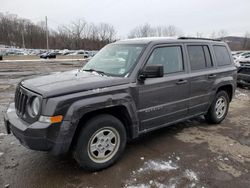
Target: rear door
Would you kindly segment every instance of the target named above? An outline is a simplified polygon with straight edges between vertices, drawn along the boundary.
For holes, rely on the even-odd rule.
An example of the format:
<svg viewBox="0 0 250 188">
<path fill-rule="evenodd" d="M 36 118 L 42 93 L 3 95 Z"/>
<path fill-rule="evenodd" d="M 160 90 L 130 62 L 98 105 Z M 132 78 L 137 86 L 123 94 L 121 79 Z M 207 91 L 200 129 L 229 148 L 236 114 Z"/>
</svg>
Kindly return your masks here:
<svg viewBox="0 0 250 188">
<path fill-rule="evenodd" d="M 207 111 L 208 107 L 210 103 L 210 98 L 212 94 L 212 88 L 217 76 L 214 72 L 215 69 L 211 54 L 211 48 L 212 47 L 207 44 L 200 44 L 194 43 L 196 44 L 185 44 L 188 56 L 189 65 L 190 71 L 190 91 L 189 112 L 189 116 L 201 114 Z"/>
</svg>

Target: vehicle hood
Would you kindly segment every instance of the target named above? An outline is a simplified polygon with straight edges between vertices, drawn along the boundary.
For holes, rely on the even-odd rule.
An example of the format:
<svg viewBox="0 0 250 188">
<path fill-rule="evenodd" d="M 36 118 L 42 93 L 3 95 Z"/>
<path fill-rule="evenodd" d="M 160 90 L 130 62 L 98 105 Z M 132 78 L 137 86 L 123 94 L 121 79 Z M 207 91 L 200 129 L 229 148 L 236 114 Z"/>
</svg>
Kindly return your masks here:
<svg viewBox="0 0 250 188">
<path fill-rule="evenodd" d="M 26 88 L 40 94 L 45 98 L 50 97 L 62 95 L 69 94 L 77 92 L 85 91 L 93 89 L 99 89 L 113 86 L 118 85 L 129 83 L 129 78 L 117 77 L 105 76 L 98 74 L 94 72 L 89 72 L 74 70 L 72 71 L 56 73 L 44 76 L 41 76 L 22 81 L 21 85 Z"/>
</svg>

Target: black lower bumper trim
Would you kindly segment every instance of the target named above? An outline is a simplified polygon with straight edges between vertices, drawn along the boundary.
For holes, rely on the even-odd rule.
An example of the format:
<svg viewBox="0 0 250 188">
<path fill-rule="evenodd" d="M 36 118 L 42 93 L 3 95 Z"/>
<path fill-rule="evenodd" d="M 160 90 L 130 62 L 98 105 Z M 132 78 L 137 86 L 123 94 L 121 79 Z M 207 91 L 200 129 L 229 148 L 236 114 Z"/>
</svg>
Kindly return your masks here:
<svg viewBox="0 0 250 188">
<path fill-rule="evenodd" d="M 58 155 L 63 154 L 69 151 L 71 143 L 72 135 L 65 134 L 65 129 L 69 130 L 68 133 L 70 133 L 71 123 L 67 121 L 63 121 L 63 122 L 59 124 L 55 124 L 51 125 L 52 124 L 37 121 L 32 124 L 25 122 L 17 116 L 15 111 L 14 104 L 12 103 L 4 115 L 4 119 L 6 130 L 8 134 L 13 133 L 14 136 L 19 140 L 21 144 L 30 149 L 34 150 L 43 151 L 47 151 L 54 155 Z"/>
<path fill-rule="evenodd" d="M 11 134 L 10 123 L 7 118 L 5 114 L 4 117 L 4 123 L 7 134 Z"/>
</svg>

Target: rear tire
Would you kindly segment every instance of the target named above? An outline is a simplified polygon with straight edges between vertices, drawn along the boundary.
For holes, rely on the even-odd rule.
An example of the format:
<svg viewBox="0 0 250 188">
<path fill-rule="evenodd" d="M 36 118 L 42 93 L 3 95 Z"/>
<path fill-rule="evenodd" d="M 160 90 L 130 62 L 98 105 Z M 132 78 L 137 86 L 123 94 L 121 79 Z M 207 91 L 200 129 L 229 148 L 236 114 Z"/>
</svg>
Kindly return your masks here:
<svg viewBox="0 0 250 188">
<path fill-rule="evenodd" d="M 225 118 L 228 112 L 229 104 L 229 97 L 227 92 L 222 90 L 217 93 L 209 109 L 207 114 L 205 115 L 205 119 L 210 123 L 217 124 L 221 123 Z"/>
<path fill-rule="evenodd" d="M 113 116 L 106 114 L 102 114 L 104 115 L 99 115 L 89 120 L 84 126 L 81 131 L 77 141 L 76 147 L 74 153 L 74 157 L 80 166 L 90 171 L 96 171 L 101 170 L 110 166 L 118 160 L 125 148 L 126 142 L 126 131 L 124 126 L 120 120 Z"/>
</svg>

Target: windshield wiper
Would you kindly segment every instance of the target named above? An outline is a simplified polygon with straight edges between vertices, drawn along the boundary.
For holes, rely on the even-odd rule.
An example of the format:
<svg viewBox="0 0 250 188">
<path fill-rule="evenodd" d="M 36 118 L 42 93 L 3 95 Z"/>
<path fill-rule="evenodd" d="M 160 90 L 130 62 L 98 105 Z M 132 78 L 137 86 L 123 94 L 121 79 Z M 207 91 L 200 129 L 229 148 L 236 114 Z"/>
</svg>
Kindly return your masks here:
<svg viewBox="0 0 250 188">
<path fill-rule="evenodd" d="M 95 72 L 101 75 L 107 75 L 105 72 L 93 69 L 83 69 L 83 71 L 90 72 Z"/>
</svg>

